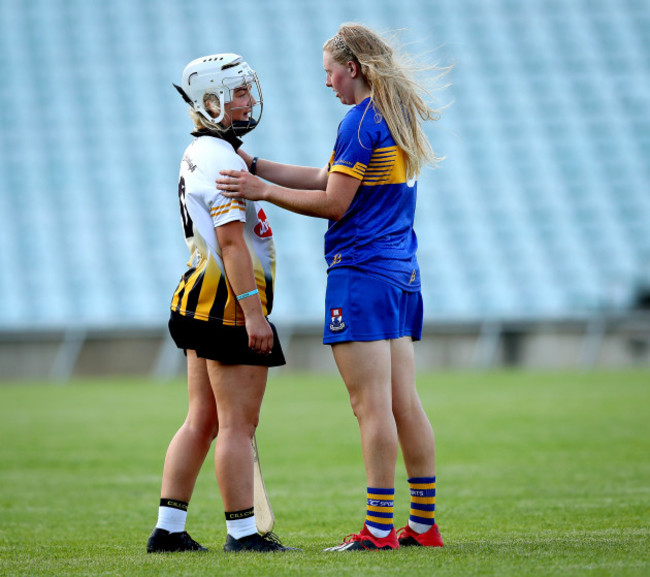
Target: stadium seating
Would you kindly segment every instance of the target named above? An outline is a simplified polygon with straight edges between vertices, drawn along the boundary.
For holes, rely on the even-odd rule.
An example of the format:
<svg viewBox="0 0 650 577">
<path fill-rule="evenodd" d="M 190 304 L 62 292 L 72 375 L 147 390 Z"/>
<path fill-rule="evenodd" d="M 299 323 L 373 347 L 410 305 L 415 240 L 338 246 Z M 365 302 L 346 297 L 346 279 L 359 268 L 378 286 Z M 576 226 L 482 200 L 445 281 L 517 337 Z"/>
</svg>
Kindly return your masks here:
<svg viewBox="0 0 650 577">
<path fill-rule="evenodd" d="M 0 330 L 70 327 L 164 326 L 170 296 L 187 259 L 180 226 L 176 188 L 179 161 L 191 128 L 184 105 L 171 86 L 189 60 L 203 54 L 228 51 L 242 53 L 260 74 L 265 97 L 262 126 L 246 138 L 245 149 L 278 161 L 323 166 L 329 159 L 338 123 L 346 111 L 325 86 L 320 47 L 342 21 L 361 21 L 382 31 L 405 29 L 399 36 L 407 48 L 454 67 L 439 101 L 451 104 L 440 121 L 427 129 L 436 150 L 446 157 L 438 169 L 420 175 L 417 223 L 427 320 L 530 318 L 556 318 L 629 308 L 640 285 L 650 282 L 650 4 L 642 0 L 595 0 L 589 3 L 558 0 L 359 0 L 351 4 L 342 0 L 288 0 L 203 3 L 192 1 L 0 0 L 0 219 Z M 321 322 L 325 277 L 321 240 L 327 223 L 268 208 L 278 247 L 278 276 L 274 317 L 277 323 Z"/>
</svg>

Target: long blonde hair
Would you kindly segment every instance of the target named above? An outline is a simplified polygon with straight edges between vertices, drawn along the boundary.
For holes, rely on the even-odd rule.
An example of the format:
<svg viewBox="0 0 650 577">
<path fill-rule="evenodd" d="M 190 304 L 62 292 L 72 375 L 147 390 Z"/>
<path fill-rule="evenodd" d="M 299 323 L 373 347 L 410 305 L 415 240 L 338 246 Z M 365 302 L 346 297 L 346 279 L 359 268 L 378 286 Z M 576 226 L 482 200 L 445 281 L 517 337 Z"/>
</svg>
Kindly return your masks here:
<svg viewBox="0 0 650 577">
<path fill-rule="evenodd" d="M 352 23 L 345 23 L 340 26 L 338 32 L 324 44 L 323 50 L 329 52 L 335 61 L 343 65 L 350 61 L 356 61 L 360 66 L 362 74 L 370 86 L 371 101 L 386 121 L 393 138 L 406 155 L 406 171 L 409 178 L 417 176 L 425 165 L 435 166 L 443 158 L 436 155 L 422 128 L 422 122 L 440 119 L 441 108 L 435 108 L 428 103 L 434 101 L 431 90 L 416 79 L 424 72 L 436 71 L 433 81 L 437 81 L 448 72 L 451 67 L 441 68 L 435 65 L 420 65 L 410 56 L 400 52 L 378 34 L 363 25 Z"/>
</svg>

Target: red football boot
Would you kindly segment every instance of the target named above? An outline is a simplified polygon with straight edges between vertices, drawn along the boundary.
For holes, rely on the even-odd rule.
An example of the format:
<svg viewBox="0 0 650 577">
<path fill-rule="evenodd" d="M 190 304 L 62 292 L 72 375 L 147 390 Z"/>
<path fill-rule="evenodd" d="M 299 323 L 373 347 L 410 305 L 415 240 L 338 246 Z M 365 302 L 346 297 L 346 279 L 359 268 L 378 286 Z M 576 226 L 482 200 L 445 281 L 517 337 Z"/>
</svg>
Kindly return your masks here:
<svg viewBox="0 0 650 577">
<path fill-rule="evenodd" d="M 432 525 L 430 529 L 424 533 L 419 534 L 411 529 L 408 523 L 406 526 L 400 529 L 397 533 L 399 537 L 398 542 L 401 547 L 411 546 L 442 547 L 444 544 L 437 524 Z"/>
<path fill-rule="evenodd" d="M 397 538 L 394 527 L 387 537 L 381 538 L 375 537 L 367 528 L 365 524 L 363 528 L 359 534 L 348 535 L 342 544 L 337 546 L 324 549 L 324 551 L 350 551 L 373 550 L 394 550 L 399 548 L 399 544 Z"/>
</svg>

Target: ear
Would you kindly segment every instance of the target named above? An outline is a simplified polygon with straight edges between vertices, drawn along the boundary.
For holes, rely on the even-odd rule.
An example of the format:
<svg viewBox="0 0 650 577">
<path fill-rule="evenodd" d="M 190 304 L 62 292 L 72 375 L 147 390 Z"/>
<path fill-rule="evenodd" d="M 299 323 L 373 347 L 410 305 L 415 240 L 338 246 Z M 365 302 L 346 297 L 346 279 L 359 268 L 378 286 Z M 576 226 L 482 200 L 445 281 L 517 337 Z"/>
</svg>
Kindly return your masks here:
<svg viewBox="0 0 650 577">
<path fill-rule="evenodd" d="M 357 78 L 359 76 L 360 72 L 360 68 L 359 64 L 355 61 L 351 60 L 347 62 L 347 67 L 351 77 L 353 78 Z"/>
</svg>

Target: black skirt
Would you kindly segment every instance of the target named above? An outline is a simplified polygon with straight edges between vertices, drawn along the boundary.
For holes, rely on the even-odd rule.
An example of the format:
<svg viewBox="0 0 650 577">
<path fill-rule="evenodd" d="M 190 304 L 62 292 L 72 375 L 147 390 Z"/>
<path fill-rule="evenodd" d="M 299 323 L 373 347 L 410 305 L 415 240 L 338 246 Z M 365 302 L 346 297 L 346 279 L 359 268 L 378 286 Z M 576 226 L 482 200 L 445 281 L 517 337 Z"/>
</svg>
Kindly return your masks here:
<svg viewBox="0 0 650 577">
<path fill-rule="evenodd" d="M 286 364 L 285 359 L 275 326 L 269 322 L 273 332 L 274 340 L 271 354 L 264 354 L 256 353 L 248 347 L 248 335 L 245 326 L 229 326 L 213 321 L 204 321 L 184 316 L 172 310 L 168 325 L 171 336 L 179 349 L 195 351 L 198 357 L 217 361 L 223 364 L 234 365 L 248 365 L 274 367 Z"/>
</svg>

